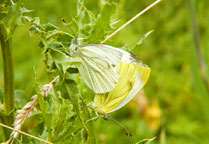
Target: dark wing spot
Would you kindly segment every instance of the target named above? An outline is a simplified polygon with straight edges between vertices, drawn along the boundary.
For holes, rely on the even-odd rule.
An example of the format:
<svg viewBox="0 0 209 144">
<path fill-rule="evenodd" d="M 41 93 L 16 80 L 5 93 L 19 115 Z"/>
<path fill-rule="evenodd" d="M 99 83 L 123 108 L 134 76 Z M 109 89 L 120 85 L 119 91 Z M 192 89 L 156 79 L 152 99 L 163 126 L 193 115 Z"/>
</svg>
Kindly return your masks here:
<svg viewBox="0 0 209 144">
<path fill-rule="evenodd" d="M 108 96 L 109 92 L 108 92 L 104 94 L 106 98 Z"/>
<path fill-rule="evenodd" d="M 136 61 L 140 61 L 140 59 L 135 55 L 131 53 L 130 52 L 132 59 L 133 57 Z"/>
<path fill-rule="evenodd" d="M 112 67 L 115 68 L 117 66 L 114 64 L 112 64 Z"/>
<path fill-rule="evenodd" d="M 133 83 L 130 81 L 128 82 L 129 86 L 130 91 L 131 90 L 133 86 Z"/>
</svg>

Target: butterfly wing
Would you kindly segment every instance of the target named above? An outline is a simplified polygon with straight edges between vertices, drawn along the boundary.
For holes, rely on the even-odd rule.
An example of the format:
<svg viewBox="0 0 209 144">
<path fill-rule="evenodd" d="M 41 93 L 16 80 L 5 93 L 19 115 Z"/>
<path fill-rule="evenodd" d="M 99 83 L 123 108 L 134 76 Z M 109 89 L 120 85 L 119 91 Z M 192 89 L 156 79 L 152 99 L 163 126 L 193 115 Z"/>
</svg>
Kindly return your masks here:
<svg viewBox="0 0 209 144">
<path fill-rule="evenodd" d="M 136 72 L 136 76 L 134 84 L 131 90 L 128 94 L 119 105 L 118 105 L 113 109 L 110 111 L 107 112 L 109 113 L 115 111 L 119 109 L 128 103 L 133 97 L 137 95 L 147 82 L 149 78 L 151 69 L 148 67 L 144 65 L 140 65 L 132 64 L 133 65 Z"/>
<path fill-rule="evenodd" d="M 97 94 L 95 97 L 94 102 L 97 107 L 97 109 L 96 111 L 107 113 L 109 113 L 119 109 L 129 102 L 142 88 L 146 83 L 149 77 L 150 73 L 150 68 L 146 66 L 142 65 L 138 65 L 133 63 L 120 62 L 118 72 L 121 76 L 118 83 L 114 89 L 110 92 L 105 94 Z"/>
<path fill-rule="evenodd" d="M 117 67 L 122 58 L 124 52 L 119 49 L 111 46 L 99 44 L 90 44 L 88 45 L 81 45 L 78 49 L 78 54 L 82 61 L 81 66 L 80 64 L 79 71 L 80 73 L 82 78 L 89 88 L 93 90 L 96 93 L 105 93 L 110 91 L 115 87 L 117 82 L 118 82 L 119 76 L 117 72 Z"/>
</svg>

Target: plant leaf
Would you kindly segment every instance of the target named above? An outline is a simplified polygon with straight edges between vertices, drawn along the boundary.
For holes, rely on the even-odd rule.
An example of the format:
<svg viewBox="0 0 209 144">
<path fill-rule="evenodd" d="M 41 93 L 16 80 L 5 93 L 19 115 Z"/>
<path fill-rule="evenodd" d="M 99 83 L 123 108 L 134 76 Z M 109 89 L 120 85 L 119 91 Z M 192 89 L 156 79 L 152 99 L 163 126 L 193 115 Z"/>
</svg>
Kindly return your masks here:
<svg viewBox="0 0 209 144">
<path fill-rule="evenodd" d="M 156 137 L 149 139 L 144 139 L 136 143 L 137 144 L 150 144 Z"/>
<path fill-rule="evenodd" d="M 104 40 L 105 36 L 107 35 L 107 31 L 108 31 L 112 30 L 110 24 L 111 16 L 115 13 L 116 5 L 115 3 L 111 2 L 106 2 L 103 6 L 103 7 L 100 13 L 97 18 L 97 20 L 93 29 L 91 32 L 90 37 L 89 35 L 88 42 L 91 43 L 98 43 L 103 40 Z"/>
</svg>

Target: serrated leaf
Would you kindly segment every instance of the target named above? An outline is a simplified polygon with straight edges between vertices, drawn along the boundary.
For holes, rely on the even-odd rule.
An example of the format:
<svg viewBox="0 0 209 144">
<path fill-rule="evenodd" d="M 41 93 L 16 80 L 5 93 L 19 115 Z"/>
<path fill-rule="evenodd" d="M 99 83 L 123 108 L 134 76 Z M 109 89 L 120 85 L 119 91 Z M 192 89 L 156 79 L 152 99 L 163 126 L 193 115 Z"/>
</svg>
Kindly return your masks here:
<svg viewBox="0 0 209 144">
<path fill-rule="evenodd" d="M 21 7 L 21 9 L 20 9 L 22 14 L 27 13 L 33 12 L 33 10 L 26 9 L 25 7 Z"/>
<path fill-rule="evenodd" d="M 8 19 L 8 12 L 10 8 L 10 1 L 0 1 L 0 24 L 5 23 Z"/>
<path fill-rule="evenodd" d="M 51 48 L 50 53 L 52 56 L 56 64 L 59 65 L 59 69 L 61 70 L 64 75 L 68 69 L 71 68 L 77 68 L 79 67 L 81 63 L 80 58 L 76 58 L 70 57 L 61 52 L 56 49 L 52 49 Z"/>
<path fill-rule="evenodd" d="M 144 35 L 137 43 L 137 45 L 143 44 L 141 43 L 155 30 L 151 30 L 146 33 Z"/>
<path fill-rule="evenodd" d="M 23 23 L 28 23 L 32 21 L 32 18 L 28 16 L 22 16 L 21 19 Z"/>
<path fill-rule="evenodd" d="M 80 113 L 79 100 L 79 98 L 78 100 L 79 96 L 79 92 L 77 86 L 77 85 L 74 80 L 72 80 L 66 79 L 65 81 L 64 79 L 65 86 L 70 98 L 72 101 L 74 107 L 78 115 L 80 115 L 81 111 Z"/>
<path fill-rule="evenodd" d="M 89 141 L 89 143 L 96 143 L 95 133 L 94 130 L 93 125 L 89 125 L 92 127 L 87 127 L 86 123 L 85 123 L 81 114 L 81 111 L 79 103 L 80 92 L 79 92 L 77 84 L 78 83 L 74 82 L 79 80 L 71 79 L 73 80 L 65 79 L 64 82 L 68 93 L 70 98 L 72 101 L 74 107 L 77 113 L 78 117 L 80 120 L 83 127 L 85 131 L 88 135 Z M 91 122 L 90 124 L 92 124 Z"/>
<path fill-rule="evenodd" d="M 41 25 L 40 24 L 40 18 L 38 17 L 34 17 L 32 21 L 34 25 L 35 24 L 37 26 Z"/>
<path fill-rule="evenodd" d="M 66 134 L 67 130 L 69 133 L 68 128 L 73 128 L 75 123 L 75 118 L 73 117 L 76 117 L 74 110 L 73 112 L 73 107 L 71 102 L 70 101 L 66 99 L 62 99 L 62 104 L 58 104 L 57 101 L 55 101 L 56 105 L 54 105 L 53 128 L 53 141 L 57 141 L 58 139 L 64 135 L 62 134 Z"/>
<path fill-rule="evenodd" d="M 11 6 L 8 12 L 9 16 L 8 14 L 8 20 L 7 25 L 8 29 L 7 29 L 9 37 L 10 36 L 13 34 L 18 22 L 20 18 L 21 14 L 20 6 L 21 6 L 20 2 L 19 1 L 15 3 L 11 3 Z"/>
<path fill-rule="evenodd" d="M 5 12 L 1 11 L 0 14 L 0 24 L 5 23 L 6 15 L 7 17 L 7 12 Z"/>
<path fill-rule="evenodd" d="M 40 31 L 41 30 L 37 27 L 35 26 L 31 26 L 33 27 L 29 27 L 31 28 L 29 29 L 31 33 L 39 33 Z"/>
<path fill-rule="evenodd" d="M 150 144 L 156 137 L 149 139 L 144 139 L 136 143 L 137 144 Z"/>
<path fill-rule="evenodd" d="M 72 68 L 77 69 L 80 65 L 81 64 L 80 60 L 75 61 L 71 59 L 69 61 L 62 63 L 63 71 L 65 75 L 67 71 L 67 70 L 71 68 L 72 71 Z"/>
<path fill-rule="evenodd" d="M 111 2 L 106 2 L 103 6 L 103 7 L 99 15 L 98 15 L 96 23 L 93 30 L 92 31 L 90 37 L 88 38 L 88 42 L 91 43 L 98 43 L 103 40 L 104 40 L 104 39 L 106 35 L 106 31 L 110 30 L 111 29 L 110 22 L 111 16 L 115 13 L 116 5 L 115 3 Z"/>
<path fill-rule="evenodd" d="M 85 7 L 84 2 L 85 1 L 79 0 L 78 4 L 77 5 L 77 12 L 76 21 L 78 32 L 77 31 L 78 35 L 77 33 L 78 38 L 84 38 L 88 36 L 91 30 L 89 29 L 92 29 L 95 23 L 96 18 L 95 18 L 94 14 Z"/>
<path fill-rule="evenodd" d="M 68 47 L 70 46 L 70 42 L 73 36 L 68 33 L 61 31 L 55 29 L 55 30 L 48 31 L 46 32 L 47 34 L 45 36 L 47 41 L 49 41 L 49 40 L 61 42 L 63 46 Z"/>
<path fill-rule="evenodd" d="M 66 89 L 73 104 L 74 108 L 81 123 L 86 133 L 87 132 L 90 136 L 91 134 L 89 132 L 89 130 L 88 130 L 84 121 L 81 115 L 81 111 L 79 103 L 79 99 L 80 95 L 76 82 L 73 80 L 65 79 L 64 81 Z"/>
<path fill-rule="evenodd" d="M 72 41 L 73 36 L 70 35 L 70 34 L 62 32 L 61 31 L 59 35 L 57 35 L 57 39 L 56 40 L 62 43 L 64 46 L 69 47 L 70 45 L 71 39 Z"/>
<path fill-rule="evenodd" d="M 92 98 L 96 95 L 95 94 L 86 84 L 81 78 L 81 76 L 78 82 L 80 92 L 83 98 L 84 96 L 84 98 L 88 97 L 88 99 L 92 99 L 90 98 L 94 99 Z"/>
<path fill-rule="evenodd" d="M 20 90 L 15 90 L 14 99 L 15 97 L 15 108 L 18 109 L 22 109 L 22 108 L 27 102 L 27 101 L 24 91 Z"/>
<path fill-rule="evenodd" d="M 80 124 L 80 121 L 77 119 L 75 119 L 73 124 L 72 127 L 63 126 L 66 128 L 65 131 L 63 129 L 63 133 L 59 135 L 59 136 L 56 140 L 57 144 L 58 142 L 63 143 L 65 140 L 66 142 L 66 144 L 70 143 L 69 142 L 70 137 L 72 140 L 74 136 L 74 135 L 80 132 L 81 132 L 82 128 Z M 80 138 L 79 143 L 81 140 Z"/>
<path fill-rule="evenodd" d="M 79 73 L 72 73 L 72 71 L 75 71 L 75 68 L 72 69 L 72 68 L 67 69 L 69 70 L 69 71 L 65 72 L 65 79 L 72 80 L 72 79 L 75 80 L 76 82 L 79 81 L 80 75 Z M 69 72 L 69 71 L 71 71 Z"/>
<path fill-rule="evenodd" d="M 56 62 L 61 63 L 68 62 L 66 61 L 70 60 L 70 57 L 65 54 L 62 52 L 61 53 L 61 49 L 60 51 L 58 47 L 57 49 L 57 44 L 61 44 L 57 42 L 56 42 L 52 44 L 54 44 L 51 48 L 50 46 L 49 52 L 52 56 L 52 57 Z"/>
<path fill-rule="evenodd" d="M 43 96 L 38 92 L 37 94 L 38 98 L 38 102 L 40 107 L 43 118 L 48 132 L 48 137 L 51 138 L 51 125 L 52 113 L 49 112 L 49 103 L 48 105 L 47 101 L 45 101 Z M 39 87 L 38 90 L 39 92 Z"/>
<path fill-rule="evenodd" d="M 49 44 L 49 46 L 47 47 L 54 49 L 63 53 L 66 53 L 66 50 L 61 42 L 53 41 Z"/>
<path fill-rule="evenodd" d="M 58 27 L 52 24 L 48 23 L 46 24 L 44 24 L 43 27 L 44 31 L 47 32 L 51 31 L 58 30 Z"/>
</svg>

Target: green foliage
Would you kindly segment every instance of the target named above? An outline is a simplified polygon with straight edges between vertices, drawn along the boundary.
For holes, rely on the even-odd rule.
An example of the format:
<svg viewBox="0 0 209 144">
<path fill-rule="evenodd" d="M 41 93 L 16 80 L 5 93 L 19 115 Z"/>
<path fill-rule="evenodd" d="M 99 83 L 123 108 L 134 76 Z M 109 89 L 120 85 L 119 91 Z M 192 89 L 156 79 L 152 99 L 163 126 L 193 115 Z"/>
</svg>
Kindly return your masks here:
<svg viewBox="0 0 209 144">
<path fill-rule="evenodd" d="M 149 144 L 156 138 L 153 138 L 149 139 L 145 139 L 138 142 L 135 144 Z"/>
<path fill-rule="evenodd" d="M 25 122 L 23 126 L 23 130 L 31 134 L 58 144 L 79 143 L 137 143 L 147 143 L 152 139 L 139 141 L 141 139 L 157 136 L 157 138 L 150 143 L 156 143 L 165 144 L 174 143 L 178 144 L 185 143 L 191 144 L 196 143 L 209 143 L 208 120 L 209 91 L 202 78 L 202 75 L 209 77 L 208 71 L 209 67 L 208 38 L 209 32 L 207 28 L 209 15 L 207 11 L 209 4 L 206 0 L 195 2 L 196 11 L 200 32 L 200 45 L 206 71 L 200 70 L 197 53 L 193 42 L 190 18 L 190 12 L 188 8 L 187 2 L 179 0 L 174 1 L 164 1 L 124 29 L 106 43 L 117 47 L 121 47 L 129 50 L 140 58 L 144 63 L 149 65 L 152 70 L 151 77 L 148 84 L 146 85 L 143 98 L 138 97 L 127 106 L 115 112 L 111 115 L 118 120 L 133 134 L 133 138 L 126 137 L 121 128 L 111 121 L 106 121 L 100 118 L 96 121 L 84 122 L 95 116 L 92 111 L 85 105 L 93 100 L 94 94 L 81 79 L 77 69 L 80 64 L 79 59 L 70 58 L 68 48 L 73 37 L 81 38 L 80 43 L 99 43 L 116 28 L 123 24 L 150 3 L 146 1 L 125 0 L 115 1 L 97 1 L 93 0 L 63 1 L 10 1 L 4 0 L 0 2 L 0 23 L 6 28 L 7 38 L 13 38 L 11 44 L 13 48 L 15 71 L 15 93 L 14 91 L 15 102 L 14 106 L 15 110 L 22 108 L 30 99 L 31 96 L 38 92 L 38 102 L 37 111 L 33 113 Z M 48 96 L 44 97 L 39 94 L 39 90 L 42 85 L 49 82 L 57 75 L 61 76 L 54 84 L 53 88 Z M 2 62 L 0 59 L 0 118 L 4 117 L 4 108 L 3 77 Z M 25 135 L 21 135 L 16 141 L 20 141 L 23 143 L 41 143 Z M 63 17 L 71 28 L 71 31 L 61 20 Z M 4 131 L 0 129 L 0 135 L 4 135 Z M 4 141 L 3 137 L 0 137 L 0 142 Z M 34 83 L 34 72 L 36 81 Z M 135 104 L 137 100 L 139 103 Z"/>
</svg>

